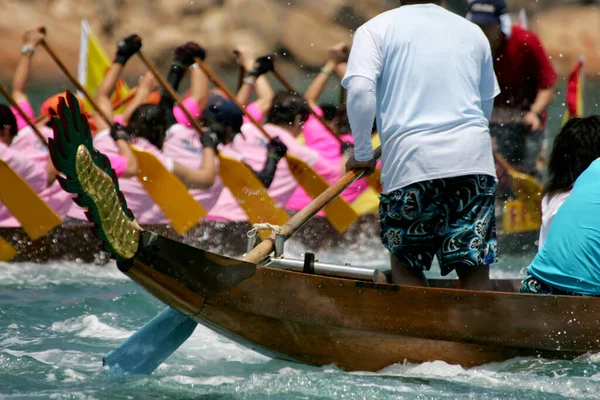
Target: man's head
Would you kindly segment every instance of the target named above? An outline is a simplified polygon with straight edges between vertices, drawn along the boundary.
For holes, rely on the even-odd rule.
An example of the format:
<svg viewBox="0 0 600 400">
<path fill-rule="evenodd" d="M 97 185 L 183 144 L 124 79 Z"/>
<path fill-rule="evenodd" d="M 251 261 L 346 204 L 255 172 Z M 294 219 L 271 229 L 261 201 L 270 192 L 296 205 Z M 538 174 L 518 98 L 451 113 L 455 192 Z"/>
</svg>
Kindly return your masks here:
<svg viewBox="0 0 600 400">
<path fill-rule="evenodd" d="M 481 28 L 490 42 L 492 50 L 496 50 L 500 45 L 505 36 L 510 35 L 510 18 L 505 0 L 472 0 L 469 6 L 469 11 L 467 15 L 467 19 L 481 27 Z"/>
<path fill-rule="evenodd" d="M 0 141 L 8 146 L 12 144 L 13 139 L 16 135 L 18 131 L 16 119 L 14 115 L 8 106 L 2 104 L 0 107 Z"/>
<path fill-rule="evenodd" d="M 310 110 L 306 101 L 302 96 L 296 93 L 282 91 L 277 93 L 273 100 L 271 108 L 268 117 L 269 123 L 283 127 L 289 130 L 292 134 L 296 136 L 300 134 L 304 124 L 308 118 L 310 113 Z"/>
</svg>

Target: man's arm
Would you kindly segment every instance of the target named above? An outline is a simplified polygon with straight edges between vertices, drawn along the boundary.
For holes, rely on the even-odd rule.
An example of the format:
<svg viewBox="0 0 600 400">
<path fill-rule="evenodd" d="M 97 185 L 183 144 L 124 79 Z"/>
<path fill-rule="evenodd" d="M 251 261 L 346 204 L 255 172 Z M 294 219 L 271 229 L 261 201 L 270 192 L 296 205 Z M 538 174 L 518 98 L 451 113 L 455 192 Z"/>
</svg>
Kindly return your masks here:
<svg viewBox="0 0 600 400">
<path fill-rule="evenodd" d="M 355 141 L 354 146 L 354 157 L 356 161 L 363 162 L 370 161 L 373 157 L 373 151 L 371 137 L 373 123 L 376 113 L 376 105 L 377 101 L 376 94 L 375 82 L 367 78 L 360 76 L 353 76 L 348 83 L 348 88 L 347 113 Z"/>
<path fill-rule="evenodd" d="M 540 40 L 532 32 L 528 38 L 527 47 L 531 54 L 533 63 L 538 73 L 537 79 L 539 84 L 537 95 L 529 111 L 524 117 L 524 122 L 531 126 L 531 130 L 535 131 L 542 128 L 542 115 L 547 109 L 556 94 L 556 88 L 557 74 Z"/>
<path fill-rule="evenodd" d="M 341 84 L 348 90 L 347 99 L 347 112 L 355 142 L 354 156 L 349 161 L 346 166 L 347 170 L 366 168 L 372 171 L 375 166 L 371 138 L 373 123 L 376 114 L 377 102 L 376 84 L 383 68 L 383 59 L 377 41 L 364 25 L 356 31 L 347 67 L 346 74 Z"/>
</svg>

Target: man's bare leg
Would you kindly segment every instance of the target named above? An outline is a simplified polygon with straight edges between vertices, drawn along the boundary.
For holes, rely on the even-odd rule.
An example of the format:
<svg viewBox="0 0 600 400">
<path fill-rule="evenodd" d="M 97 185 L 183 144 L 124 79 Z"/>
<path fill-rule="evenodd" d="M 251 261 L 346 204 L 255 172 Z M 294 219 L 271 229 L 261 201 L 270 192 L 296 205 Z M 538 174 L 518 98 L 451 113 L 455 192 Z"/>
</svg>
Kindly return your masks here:
<svg viewBox="0 0 600 400">
<path fill-rule="evenodd" d="M 428 281 L 423 271 L 413 270 L 408 268 L 398 260 L 395 256 L 391 255 L 391 260 L 392 282 L 393 284 L 409 286 L 429 286 Z"/>
<path fill-rule="evenodd" d="M 492 289 L 491 282 L 489 276 L 490 266 L 468 267 L 464 266 L 462 267 L 457 267 L 456 271 L 460 281 L 460 285 L 461 289 L 481 291 L 491 291 Z"/>
</svg>

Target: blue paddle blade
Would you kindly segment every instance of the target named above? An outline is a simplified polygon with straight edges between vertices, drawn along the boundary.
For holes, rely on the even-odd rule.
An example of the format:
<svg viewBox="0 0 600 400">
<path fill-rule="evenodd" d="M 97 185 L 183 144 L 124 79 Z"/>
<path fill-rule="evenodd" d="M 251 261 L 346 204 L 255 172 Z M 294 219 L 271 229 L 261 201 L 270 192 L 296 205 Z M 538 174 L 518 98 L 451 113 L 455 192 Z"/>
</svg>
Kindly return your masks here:
<svg viewBox="0 0 600 400">
<path fill-rule="evenodd" d="M 155 317 L 118 347 L 110 352 L 104 357 L 103 362 L 106 374 L 118 376 L 134 374 L 149 375 L 190 337 L 197 325 L 196 322 L 174 309 L 169 307 Z"/>
</svg>

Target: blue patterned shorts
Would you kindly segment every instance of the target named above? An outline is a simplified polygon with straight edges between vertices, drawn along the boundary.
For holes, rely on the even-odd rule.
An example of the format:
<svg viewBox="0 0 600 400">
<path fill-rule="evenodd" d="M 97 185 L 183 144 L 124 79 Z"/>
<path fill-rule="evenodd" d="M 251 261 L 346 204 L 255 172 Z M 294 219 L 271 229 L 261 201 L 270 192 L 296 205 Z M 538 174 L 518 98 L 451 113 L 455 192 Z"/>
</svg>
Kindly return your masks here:
<svg viewBox="0 0 600 400">
<path fill-rule="evenodd" d="M 381 239 L 384 246 L 406 267 L 417 270 L 430 270 L 434 255 L 437 255 L 443 277 L 459 266 L 477 267 L 490 265 L 496 262 L 497 247 L 495 209 L 494 204 L 496 181 L 494 177 L 483 175 L 471 175 L 418 182 L 380 197 Z"/>
<path fill-rule="evenodd" d="M 584 295 L 561 290 L 548 285 L 541 281 L 536 278 L 527 271 L 526 275 L 523 281 L 519 291 L 520 293 L 529 294 L 552 295 L 577 296 L 584 296 Z"/>
</svg>

